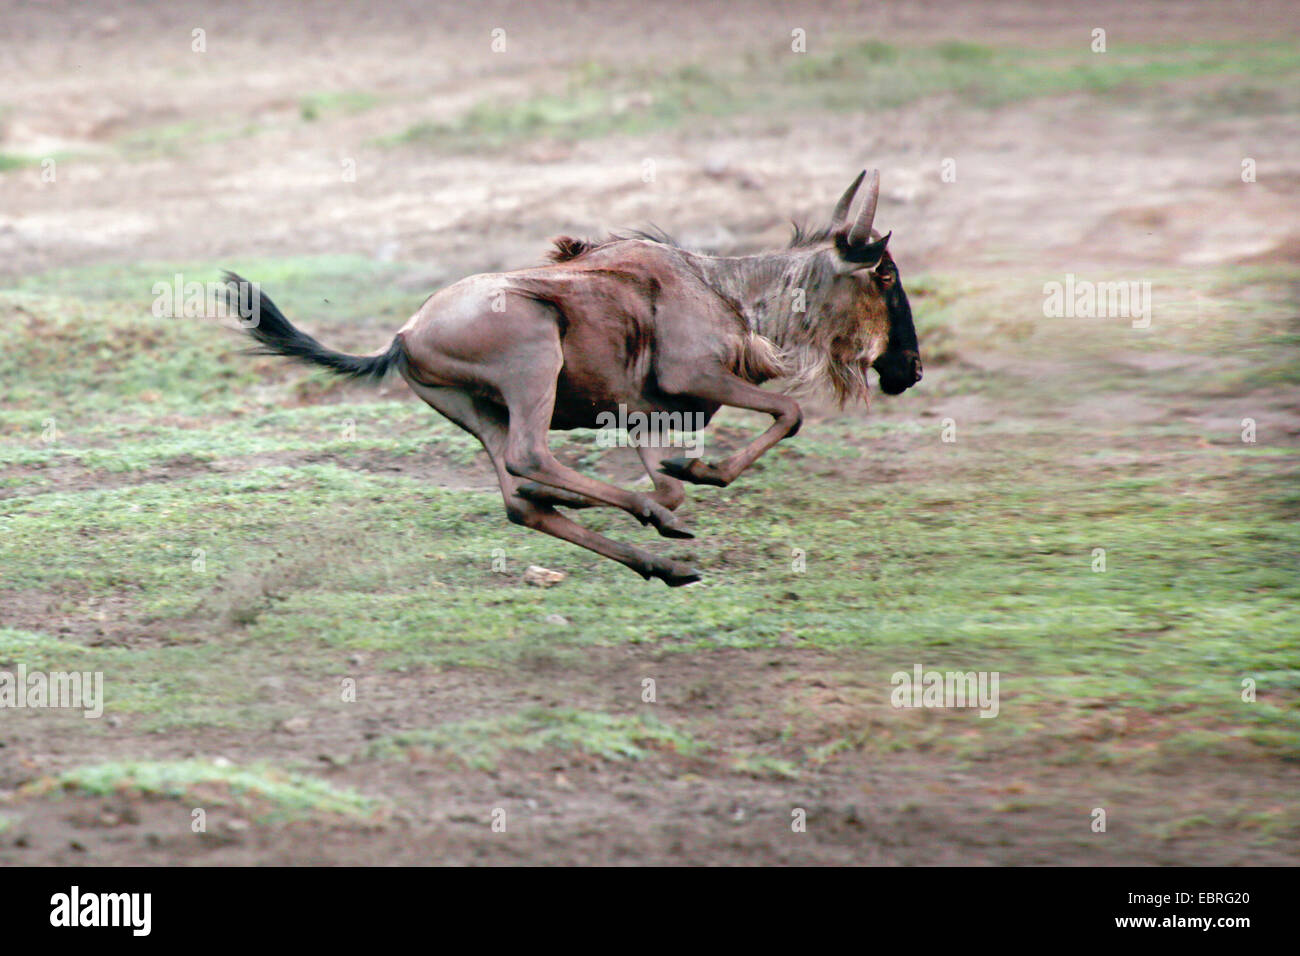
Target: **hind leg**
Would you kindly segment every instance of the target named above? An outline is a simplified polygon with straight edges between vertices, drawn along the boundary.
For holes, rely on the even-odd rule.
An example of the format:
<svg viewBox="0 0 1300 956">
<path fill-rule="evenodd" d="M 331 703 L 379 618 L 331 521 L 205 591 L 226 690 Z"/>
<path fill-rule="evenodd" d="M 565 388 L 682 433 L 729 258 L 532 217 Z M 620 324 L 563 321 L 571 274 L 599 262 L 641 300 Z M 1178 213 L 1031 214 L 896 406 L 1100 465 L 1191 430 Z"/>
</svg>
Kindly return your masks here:
<svg viewBox="0 0 1300 956">
<path fill-rule="evenodd" d="M 538 503 L 519 493 L 520 481 L 504 467 L 509 434 L 508 417 L 500 408 L 457 389 L 428 387 L 408 380 L 417 395 L 453 422 L 479 439 L 492 462 L 500 485 L 508 519 L 512 522 L 573 543 L 625 565 L 647 579 L 656 577 L 673 587 L 700 581 L 701 573 L 686 565 L 607 538 L 581 526 L 554 510 L 551 505 Z"/>
<path fill-rule="evenodd" d="M 604 503 L 573 493 L 531 481 L 519 482 L 516 491 L 518 495 L 535 503 L 556 506 L 561 506 L 573 509 L 582 509 L 604 505 Z"/>
<path fill-rule="evenodd" d="M 506 470 L 513 476 L 536 482 L 612 505 L 628 512 L 666 537 L 689 538 L 694 536 L 668 509 L 648 496 L 625 490 L 582 474 L 561 464 L 551 452 L 547 439 L 554 408 L 557 382 L 562 360 L 558 341 L 542 342 L 529 354 L 519 354 L 511 366 L 512 374 L 494 382 L 508 408 L 508 431 L 504 461 Z"/>
<path fill-rule="evenodd" d="M 510 513 L 510 519 L 514 522 L 581 546 L 627 566 L 648 580 L 652 577 L 659 578 L 672 588 L 700 581 L 702 574 L 696 569 L 671 559 L 656 556 L 637 548 L 614 541 L 585 528 L 551 508 L 529 502 L 529 509 Z"/>
<path fill-rule="evenodd" d="M 675 511 L 686 499 L 683 482 L 658 470 L 661 462 L 672 455 L 676 449 L 645 446 L 636 446 L 636 450 L 656 490 L 646 496 L 671 511 Z M 519 495 L 537 503 L 581 509 L 604 505 L 604 503 L 535 482 L 527 481 L 519 484 L 517 491 Z"/>
<path fill-rule="evenodd" d="M 558 381 L 564 365 L 560 312 L 499 277 L 485 276 L 466 281 L 463 289 L 453 294 L 455 286 L 430 298 L 399 333 L 406 364 L 406 380 L 432 389 L 449 388 L 499 403 L 507 409 L 507 438 L 503 461 L 511 476 L 620 508 L 668 537 L 689 538 L 694 536 L 669 510 L 647 495 L 629 491 L 586 476 L 559 463 L 550 451 L 547 438 L 554 415 Z M 630 389 L 635 384 L 612 369 L 610 387 Z M 524 493 L 538 495 L 533 487 Z"/>
</svg>

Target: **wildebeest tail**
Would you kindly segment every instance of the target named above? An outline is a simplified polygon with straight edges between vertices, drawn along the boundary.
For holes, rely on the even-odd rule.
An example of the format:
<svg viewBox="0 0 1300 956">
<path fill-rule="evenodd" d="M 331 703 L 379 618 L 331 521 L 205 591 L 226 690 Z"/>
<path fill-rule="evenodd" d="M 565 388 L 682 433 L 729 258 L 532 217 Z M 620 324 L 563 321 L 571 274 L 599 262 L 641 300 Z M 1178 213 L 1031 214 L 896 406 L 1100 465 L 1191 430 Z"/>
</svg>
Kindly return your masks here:
<svg viewBox="0 0 1300 956">
<path fill-rule="evenodd" d="M 312 337 L 295 327 L 258 287 L 232 272 L 224 272 L 229 302 L 236 307 L 244 330 L 258 342 L 259 346 L 251 350 L 255 354 L 277 354 L 325 367 L 338 374 L 349 377 L 377 381 L 405 358 L 400 340 L 395 337 L 385 352 L 369 355 L 353 355 L 328 349 Z"/>
</svg>

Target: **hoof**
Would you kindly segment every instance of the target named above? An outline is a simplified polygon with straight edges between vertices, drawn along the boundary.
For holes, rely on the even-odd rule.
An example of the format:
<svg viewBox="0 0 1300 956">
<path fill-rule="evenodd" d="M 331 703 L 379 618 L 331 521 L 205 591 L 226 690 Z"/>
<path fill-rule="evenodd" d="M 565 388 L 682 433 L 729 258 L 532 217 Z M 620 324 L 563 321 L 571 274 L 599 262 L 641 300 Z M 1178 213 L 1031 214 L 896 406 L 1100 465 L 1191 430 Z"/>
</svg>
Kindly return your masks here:
<svg viewBox="0 0 1300 956">
<path fill-rule="evenodd" d="M 729 482 L 718 475 L 716 466 L 697 459 L 682 457 L 663 460 L 658 467 L 661 472 L 677 479 L 691 483 L 725 487 Z"/>
<path fill-rule="evenodd" d="M 701 581 L 703 576 L 701 572 L 693 568 L 676 568 L 672 569 L 666 569 L 656 574 L 668 587 L 679 587 Z"/>
<path fill-rule="evenodd" d="M 659 534 L 664 537 L 678 539 L 692 539 L 696 536 L 675 516 L 672 516 L 672 522 L 655 522 L 654 525 Z"/>
<path fill-rule="evenodd" d="M 679 587 L 695 583 L 703 579 L 703 573 L 696 569 L 669 560 L 662 563 L 650 563 L 640 566 L 628 565 L 647 581 L 654 577 L 663 581 L 668 587 Z"/>
<path fill-rule="evenodd" d="M 682 522 L 676 515 L 654 502 L 647 500 L 646 505 L 646 510 L 638 517 L 643 525 L 650 524 L 664 537 L 683 539 L 693 539 L 694 535 Z"/>
</svg>

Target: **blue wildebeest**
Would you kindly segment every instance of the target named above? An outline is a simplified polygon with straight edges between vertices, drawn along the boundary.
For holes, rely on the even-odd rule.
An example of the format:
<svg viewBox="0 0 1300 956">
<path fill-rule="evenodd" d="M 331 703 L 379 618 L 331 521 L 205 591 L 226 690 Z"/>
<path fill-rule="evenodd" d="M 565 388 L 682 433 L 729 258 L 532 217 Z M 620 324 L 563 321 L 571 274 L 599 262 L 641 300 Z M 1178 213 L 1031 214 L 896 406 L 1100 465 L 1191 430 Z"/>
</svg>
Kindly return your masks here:
<svg viewBox="0 0 1300 956">
<path fill-rule="evenodd" d="M 241 312 L 258 316 L 247 328 L 264 352 L 294 357 L 354 378 L 377 380 L 394 368 L 421 399 L 480 440 L 495 467 L 509 520 L 580 545 L 673 587 L 697 581 L 701 573 L 688 566 L 592 532 L 556 509 L 607 505 L 621 508 L 669 538 L 693 537 L 674 512 L 684 499 L 683 481 L 725 487 L 778 441 L 796 434 L 803 416 L 794 397 L 804 387 L 826 386 L 842 403 L 868 397 L 867 369 L 875 368 L 885 394 L 898 394 L 922 379 L 922 366 L 910 308 L 887 242 L 873 227 L 880 177 L 873 171 L 859 214 L 850 221 L 849 212 L 866 171 L 842 195 L 826 229 L 796 232 L 790 246 L 777 252 L 738 257 L 700 255 L 646 234 L 592 241 L 558 237 L 547 266 L 467 277 L 430 296 L 383 350 L 362 357 L 330 350 L 292 325 L 266 296 L 230 272 L 226 280 L 239 291 Z M 549 450 L 548 429 L 593 428 L 609 413 L 680 414 L 706 423 L 724 404 L 771 414 L 773 424 L 739 451 L 720 461 L 670 456 L 663 448 L 637 448 L 655 487 L 649 494 L 625 490 L 562 465 Z M 773 378 L 787 381 L 780 392 L 759 387 Z"/>
</svg>

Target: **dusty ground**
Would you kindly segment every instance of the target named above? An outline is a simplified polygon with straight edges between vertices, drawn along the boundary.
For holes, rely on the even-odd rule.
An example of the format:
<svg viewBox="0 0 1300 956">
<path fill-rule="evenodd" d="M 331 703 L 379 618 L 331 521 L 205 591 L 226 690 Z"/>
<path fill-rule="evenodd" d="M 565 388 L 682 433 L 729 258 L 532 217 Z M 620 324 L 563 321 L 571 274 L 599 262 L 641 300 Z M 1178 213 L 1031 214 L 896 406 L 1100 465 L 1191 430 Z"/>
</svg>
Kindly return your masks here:
<svg viewBox="0 0 1300 956">
<path fill-rule="evenodd" d="M 1288 4 L 1092 4 L 1085 11 L 1028 3 L 807 5 L 751 4 L 741 13 L 639 3 L 603 4 L 604 29 L 562 4 L 481 4 L 472 15 L 413 4 L 382 4 L 376 14 L 344 6 L 301 12 L 293 5 L 178 4 L 101 14 L 77 4 L 44 3 L 7 9 L 0 63 L 6 74 L 3 146 L 19 153 L 88 155 L 96 161 L 68 163 L 55 188 L 40 188 L 39 169 L 8 176 L 0 187 L 0 275 L 86 262 L 347 253 L 429 264 L 429 281 L 537 260 L 540 239 L 559 231 L 594 233 L 654 221 L 715 246 L 763 247 L 784 238 L 789 217 L 821 215 L 864 159 L 889 171 L 885 184 L 904 268 L 959 268 L 1019 249 L 1045 265 L 1065 259 L 1086 267 L 1088 254 L 1133 262 L 1202 265 L 1267 254 L 1295 232 L 1292 221 L 1270 214 L 1300 189 L 1290 152 L 1296 124 L 1228 114 L 1192 123 L 1136 110 L 1099 110 L 1090 98 L 1065 96 L 989 115 L 944 104 L 863 115 L 741 119 L 738 129 L 521 147 L 516 155 L 446 157 L 370 144 L 415 122 L 446 117 L 488 93 L 507 97 L 557 89 L 576 64 L 618 58 L 690 60 L 770 48 L 777 59 L 792 28 L 807 30 L 812 51 L 851 35 L 904 43 L 951 38 L 1052 48 L 1086 42 L 1093 25 L 1106 27 L 1111 44 L 1272 37 L 1292 21 Z M 375 90 L 379 104 L 354 116 L 328 116 L 308 126 L 298 118 L 304 91 Z M 162 155 L 103 155 L 111 144 L 182 123 L 185 134 Z M 1267 172 L 1251 190 L 1240 189 L 1240 159 L 1257 153 Z M 945 156 L 960 157 L 956 182 L 941 182 L 934 169 Z M 207 30 L 207 53 L 190 52 L 190 30 Z M 490 30 L 507 29 L 507 51 L 491 52 Z M 645 158 L 657 160 L 656 182 L 641 182 Z M 355 159 L 356 182 L 343 183 L 341 163 Z"/>
<path fill-rule="evenodd" d="M 459 275 L 538 262 L 548 236 L 660 224 L 687 241 L 727 254 L 780 245 L 791 217 L 819 219 L 864 162 L 884 170 L 883 220 L 902 270 L 1029 282 L 1094 268 L 1195 270 L 1300 263 L 1300 163 L 1296 114 L 1226 108 L 1191 118 L 1160 89 L 1131 103 L 1072 93 L 972 111 L 951 94 L 862 112 L 737 113 L 724 121 L 568 140 L 521 139 L 516 148 L 456 153 L 382 141 L 418 123 L 452 119 L 481 98 L 560 90 L 577 64 L 625 60 L 705 62 L 787 49 L 791 29 L 806 29 L 810 50 L 848 36 L 906 45 L 951 40 L 1046 49 L 1086 43 L 1097 25 L 1117 44 L 1296 37 L 1291 3 L 913 4 L 499 4 L 394 3 L 301 9 L 297 4 L 172 3 L 122 7 L 0 1 L 0 154 L 57 158 L 57 182 L 43 182 L 39 163 L 0 171 L 0 277 L 15 283 L 49 269 L 345 254 L 404 265 L 402 288 L 414 298 Z M 397 762 L 366 759 L 367 743 L 389 734 L 536 705 L 633 712 L 644 676 L 658 680 L 668 716 L 705 725 L 713 747 L 790 757 L 840 729 L 891 720 L 843 691 L 845 675 L 890 668 L 893 659 L 864 648 L 723 648 L 706 655 L 674 651 L 667 636 L 660 645 L 543 648 L 506 666 L 381 669 L 369 653 L 328 664 L 358 675 L 358 703 L 346 709 L 321 701 L 319 662 L 302 663 L 293 650 L 260 659 L 248 682 L 270 680 L 279 708 L 306 721 L 291 731 L 254 708 L 255 719 L 151 733 L 130 716 L 86 735 L 76 718 L 25 713 L 0 719 L 0 810 L 17 821 L 0 829 L 0 863 L 470 863 L 1193 864 L 1207 861 L 1204 827 L 1208 808 L 1278 808 L 1298 784 L 1294 761 L 1213 755 L 1148 763 L 1099 778 L 1096 767 L 1011 749 L 971 760 L 861 748 L 792 780 L 722 771 L 717 759 L 661 750 L 632 763 L 569 752 L 516 753 L 489 771 L 422 754 Z M 196 756 L 297 767 L 385 801 L 372 824 L 318 819 L 267 827 L 236 811 L 214 811 L 208 834 L 194 836 L 183 801 L 74 793 L 42 800 L 21 789 L 70 767 L 109 759 L 178 760 Z M 1251 414 L 1294 444 L 1300 412 L 1289 389 L 1269 386 L 1209 406 L 1111 391 L 1029 408 L 1017 388 L 976 396 L 939 392 L 887 421 L 960 419 L 963 428 L 1022 421 L 1048 432 L 1051 416 L 1105 430 L 1111 421 L 1215 430 Z M 171 625 L 143 620 L 128 595 L 85 592 L 4 591 L 2 627 L 51 632 L 93 646 L 153 649 L 178 639 Z M 3 493 L 81 492 L 333 460 L 329 452 L 302 450 L 166 463 L 142 472 L 14 465 Z M 901 432 L 839 467 L 842 482 L 925 482 L 946 465 L 916 437 Z M 422 478 L 465 492 L 492 488 L 481 468 L 429 456 L 375 453 L 342 463 L 368 473 Z M 1079 370 L 1067 350 L 1019 364 L 999 344 L 961 352 L 960 368 L 1036 387 Z M 1278 842 L 1216 842 L 1213 862 L 1294 863 L 1294 832 Z M 1183 445 L 1125 437 L 1107 451 L 1155 470 L 1178 459 Z M 329 109 L 305 123 L 303 96 L 357 90 L 374 95 L 363 110 Z M 821 729 L 806 740 L 784 736 L 784 707 L 796 699 L 818 714 Z M 1128 805 L 1102 842 L 1076 823 L 1095 806 Z M 331 343 L 372 349 L 384 339 L 381 321 L 362 319 Z M 1160 356 L 1114 352 L 1106 372 L 1147 373 Z M 508 836 L 485 825 L 492 807 L 509 809 Z M 233 637 L 231 668 L 248 664 L 247 639 Z M 791 807 L 808 810 L 808 834 L 790 832 Z M 1061 463 L 1097 450 L 1061 440 Z M 1241 183 L 1242 158 L 1258 160 L 1259 182 Z M 362 392 L 334 391 L 325 402 L 367 401 Z M 507 30 L 507 52 L 490 50 L 495 27 Z M 192 29 L 206 30 L 207 52 L 191 51 Z M 956 182 L 938 177 L 944 158 L 956 158 Z"/>
<path fill-rule="evenodd" d="M 727 714 L 733 701 L 780 700 L 793 695 L 823 695 L 818 705 L 849 723 L 861 719 L 851 704 L 827 690 L 839 672 L 858 672 L 869 666 L 859 659 L 797 651 L 725 652 L 702 659 L 622 649 L 587 657 L 578 675 L 543 658 L 502 675 L 449 673 L 395 679 L 389 674 L 362 682 L 358 707 L 333 712 L 301 705 L 313 718 L 309 732 L 169 734 L 158 740 L 120 737 L 134 756 L 174 759 L 219 754 L 231 760 L 316 765 L 328 781 L 388 794 L 399 807 L 372 827 L 309 819 L 278 826 L 252 826 L 245 810 L 209 809 L 208 832 L 197 836 L 189 830 L 189 807 L 176 801 L 74 795 L 21 805 L 25 817 L 0 850 L 4 863 L 391 864 L 546 863 L 957 865 L 988 864 L 1081 865 L 1199 865 L 1206 861 L 1205 835 L 1193 826 L 1137 850 L 1143 832 L 1171 819 L 1194 818 L 1208 807 L 1267 806 L 1296 782 L 1295 771 L 1240 774 L 1240 764 L 1224 760 L 1136 773 L 1099 784 L 1092 768 L 1044 766 L 1040 755 L 953 767 L 919 753 L 902 760 L 853 759 L 836 763 L 799 782 L 719 776 L 716 763 L 663 752 L 629 767 L 589 756 L 519 754 L 494 772 L 463 771 L 436 759 L 349 767 L 334 763 L 382 733 L 499 712 L 526 701 L 559 707 L 579 702 L 623 710 L 650 673 L 667 693 L 687 698 L 668 707 L 670 717 Z M 776 723 L 721 717 L 711 737 L 729 749 L 780 733 Z M 1114 820 L 1104 841 L 1077 825 L 1093 805 L 1147 805 Z M 17 747 L 44 750 L 49 764 L 76 760 L 83 750 L 72 734 L 34 744 L 20 731 Z M 1267 848 L 1245 844 L 1230 859 L 1236 864 L 1279 865 L 1293 860 L 1290 846 Z M 486 824 L 494 807 L 507 810 L 507 832 L 497 834 Z M 792 809 L 807 811 L 807 833 L 791 832 Z M 290 665 L 282 673 L 291 690 L 298 689 Z M 300 700 L 311 695 L 304 680 Z"/>
</svg>

